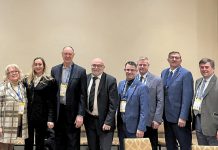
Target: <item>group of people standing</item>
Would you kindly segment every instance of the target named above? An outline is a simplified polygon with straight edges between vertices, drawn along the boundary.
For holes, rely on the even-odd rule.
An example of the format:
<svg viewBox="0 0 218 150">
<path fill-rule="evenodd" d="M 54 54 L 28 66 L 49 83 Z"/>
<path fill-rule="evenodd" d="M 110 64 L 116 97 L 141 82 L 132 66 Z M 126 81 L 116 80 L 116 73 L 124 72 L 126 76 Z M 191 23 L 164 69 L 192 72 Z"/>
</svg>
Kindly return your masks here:
<svg viewBox="0 0 218 150">
<path fill-rule="evenodd" d="M 71 46 L 65 46 L 62 51 L 63 63 L 51 68 L 51 77 L 45 74 L 46 68 L 46 64 L 43 58 L 38 57 L 33 60 L 32 71 L 28 76 L 22 77 L 22 72 L 16 64 L 8 65 L 5 70 L 5 79 L 0 85 L 0 150 L 13 150 L 13 145 L 19 140 L 25 141 L 25 150 L 33 150 L 34 140 L 36 145 L 36 150 L 52 149 L 61 150 L 80 150 L 80 128 L 84 124 L 86 131 L 88 142 L 88 146 L 90 150 L 111 150 L 115 127 L 117 126 L 120 145 L 120 150 L 124 150 L 124 138 L 138 138 L 149 137 L 153 150 L 157 150 L 158 144 L 158 129 L 162 122 L 164 122 L 166 145 L 168 150 L 177 150 L 179 144 L 180 150 L 187 150 L 191 149 L 192 139 L 192 125 L 196 132 L 199 145 L 218 145 L 218 109 L 215 108 L 218 104 L 218 83 L 217 78 L 214 74 L 215 65 L 213 60 L 204 57 L 199 63 L 200 71 L 203 77 L 196 81 L 195 92 L 193 86 L 193 78 L 191 72 L 181 66 L 182 59 L 180 53 L 175 51 L 169 53 L 168 60 L 170 67 L 166 69 L 161 73 L 161 77 L 158 77 L 149 72 L 149 61 L 147 57 L 140 57 L 137 62 L 131 61 L 127 61 L 124 66 L 124 70 L 126 78 L 117 85 L 116 78 L 104 72 L 105 66 L 104 62 L 101 58 L 96 58 L 91 61 L 91 73 L 87 75 L 86 70 L 73 62 L 75 52 Z M 51 143 L 47 145 L 45 142 L 48 133 L 53 134 Z"/>
</svg>

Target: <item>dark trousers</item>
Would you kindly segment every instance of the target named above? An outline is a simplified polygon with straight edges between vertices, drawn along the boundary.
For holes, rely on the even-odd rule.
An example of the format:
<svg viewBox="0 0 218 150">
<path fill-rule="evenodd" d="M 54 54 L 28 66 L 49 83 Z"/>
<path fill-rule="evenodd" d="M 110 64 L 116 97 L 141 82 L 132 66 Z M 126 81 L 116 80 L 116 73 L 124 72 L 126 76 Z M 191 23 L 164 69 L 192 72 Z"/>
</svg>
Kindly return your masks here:
<svg viewBox="0 0 218 150">
<path fill-rule="evenodd" d="M 29 136 L 25 141 L 25 145 L 24 149 L 27 150 L 33 150 L 34 140 L 34 134 L 35 136 L 35 140 L 36 150 L 44 150 L 44 141 L 46 136 L 47 130 L 47 122 L 41 123 L 33 122 L 29 121 L 28 128 L 28 136 Z"/>
<path fill-rule="evenodd" d="M 150 141 L 152 146 L 152 150 L 157 150 L 158 144 L 158 130 L 156 129 L 151 128 L 153 127 L 148 127 L 147 125 L 147 129 L 145 133 L 144 134 L 144 138 L 149 138 Z"/>
<path fill-rule="evenodd" d="M 127 125 L 123 124 L 119 127 L 118 128 L 118 133 L 119 141 L 120 145 L 119 150 L 124 150 L 124 138 L 136 138 L 136 133 L 129 133 L 126 128 L 126 126 Z"/>
<path fill-rule="evenodd" d="M 86 131 L 88 142 L 88 144 L 89 150 L 111 150 L 112 143 L 113 139 L 114 130 L 110 131 L 102 131 L 102 127 L 99 125 L 99 121 L 98 117 L 95 117 L 88 114 L 86 114 L 85 119 L 85 125 Z"/>
<path fill-rule="evenodd" d="M 198 114 L 195 118 L 195 125 L 197 140 L 199 145 L 207 145 L 214 146 L 218 146 L 218 139 L 217 141 L 216 136 L 207 136 L 203 134 L 201 126 L 201 116 L 199 115 Z"/>
<path fill-rule="evenodd" d="M 55 125 L 55 140 L 56 144 L 55 149 L 58 150 L 79 150 L 80 148 L 80 128 L 75 128 L 75 123 L 74 125 L 75 120 L 76 119 L 71 116 L 69 110 L 66 109 L 66 106 L 61 104 L 60 107 L 59 111 L 59 115 L 57 123 Z"/>
<path fill-rule="evenodd" d="M 192 139 L 191 126 L 191 122 L 187 121 L 185 127 L 179 127 L 177 123 L 171 123 L 165 120 L 164 119 L 164 123 L 165 137 L 167 150 L 178 150 L 178 145 L 177 141 L 179 142 L 180 150 L 191 150 Z"/>
</svg>

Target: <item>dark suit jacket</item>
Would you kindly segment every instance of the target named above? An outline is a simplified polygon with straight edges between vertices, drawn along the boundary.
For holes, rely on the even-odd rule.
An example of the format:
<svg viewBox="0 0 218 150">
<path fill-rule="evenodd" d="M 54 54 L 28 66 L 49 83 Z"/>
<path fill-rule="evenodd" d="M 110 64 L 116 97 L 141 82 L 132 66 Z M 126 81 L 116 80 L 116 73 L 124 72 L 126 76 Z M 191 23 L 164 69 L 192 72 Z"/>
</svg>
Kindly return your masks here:
<svg viewBox="0 0 218 150">
<path fill-rule="evenodd" d="M 115 118 L 116 110 L 118 106 L 119 102 L 117 86 L 117 83 L 115 78 L 105 73 L 103 73 L 101 77 L 98 89 L 97 96 L 97 100 L 99 119 L 99 132 L 102 132 L 102 128 L 103 124 L 106 124 L 111 126 L 111 130 L 112 132 L 115 128 Z M 87 77 L 87 84 L 89 84 L 92 76 L 90 73 Z M 86 120 L 85 118 L 85 123 L 86 126 L 89 126 L 91 122 L 86 122 L 87 121 L 88 121 L 88 117 Z M 87 110 L 88 112 L 88 108 L 87 106 Z"/>
<path fill-rule="evenodd" d="M 56 95 L 57 89 L 55 80 L 49 77 L 45 77 L 43 75 L 41 79 L 39 82 L 36 87 L 34 87 L 34 83 L 32 81 L 29 85 L 26 77 L 23 81 L 25 87 L 26 87 L 28 103 L 27 104 L 27 109 L 28 113 L 27 114 L 29 123 L 32 122 L 30 123 L 44 124 L 48 122 L 48 121 L 53 122 L 55 121 L 55 109 Z"/>
<path fill-rule="evenodd" d="M 215 136 L 218 129 L 218 108 L 217 110 L 218 102 L 218 84 L 217 77 L 214 75 L 211 79 L 206 89 L 205 90 L 203 100 L 201 106 L 201 126 L 203 134 L 207 136 Z M 203 79 L 204 78 L 201 78 L 197 80 L 195 86 L 195 94 L 199 87 Z M 193 126 L 195 126 L 194 123 Z"/>
<path fill-rule="evenodd" d="M 74 122 L 77 115 L 85 116 L 85 108 L 87 97 L 87 91 L 86 93 L 87 85 L 86 70 L 83 68 L 75 64 L 72 64 L 71 68 L 72 67 L 68 84 L 66 92 L 66 108 L 69 113 L 69 117 L 71 117 L 73 122 Z M 59 64 L 61 65 L 54 66 L 51 70 L 51 73 L 52 77 L 56 79 L 59 89 L 58 87 L 57 98 L 57 118 L 59 114 L 60 98 L 60 85 L 62 81 L 62 72 L 63 64 Z"/>
<path fill-rule="evenodd" d="M 162 71 L 161 76 L 163 80 L 164 85 L 165 97 L 164 114 L 165 119 L 169 122 L 173 123 L 177 123 L 179 118 L 183 118 L 182 119 L 191 121 L 191 107 L 193 95 L 193 78 L 191 72 L 182 67 L 179 67 L 173 75 L 173 76 L 170 83 L 169 82 L 169 87 L 166 87 L 166 84 L 167 78 L 169 74 L 169 68 L 166 69 Z"/>
</svg>

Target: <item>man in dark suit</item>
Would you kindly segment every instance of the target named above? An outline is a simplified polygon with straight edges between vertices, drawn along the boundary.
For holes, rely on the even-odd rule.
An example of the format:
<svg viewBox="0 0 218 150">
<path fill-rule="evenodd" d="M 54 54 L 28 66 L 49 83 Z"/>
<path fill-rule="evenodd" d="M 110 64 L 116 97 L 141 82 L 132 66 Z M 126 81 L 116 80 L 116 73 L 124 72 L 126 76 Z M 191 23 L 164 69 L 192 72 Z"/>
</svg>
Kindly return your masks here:
<svg viewBox="0 0 218 150">
<path fill-rule="evenodd" d="M 150 140 L 152 146 L 152 150 L 157 150 L 158 146 L 158 129 L 161 123 L 162 123 L 162 119 L 164 103 L 164 96 L 162 79 L 161 78 L 156 76 L 149 72 L 149 61 L 147 57 L 140 57 L 138 61 L 137 62 L 138 72 L 137 79 L 143 83 L 144 84 L 148 86 L 149 90 L 149 94 L 150 98 L 149 105 L 150 110 L 149 115 L 149 121 L 147 125 L 147 130 L 144 135 L 145 139 L 147 136 Z"/>
<path fill-rule="evenodd" d="M 126 80 L 121 81 L 118 86 L 118 91 L 120 99 L 120 104 L 118 110 L 117 123 L 118 121 L 117 127 L 118 125 L 118 133 L 120 145 L 120 150 L 124 150 L 124 138 L 143 138 L 144 134 L 146 130 L 146 124 L 148 124 L 149 110 L 149 98 L 148 87 L 140 82 L 136 77 L 137 73 L 137 67 L 136 63 L 132 61 L 128 61 L 125 65 Z"/>
<path fill-rule="evenodd" d="M 195 128 L 198 142 L 199 145 L 209 145 L 218 146 L 218 108 L 217 110 L 218 102 L 218 84 L 217 77 L 214 73 L 215 65 L 214 61 L 208 58 L 204 58 L 199 61 L 199 66 L 202 77 L 196 81 L 195 88 L 195 96 L 193 106 L 194 117 L 193 120 L 194 120 L 193 127 Z"/>
<path fill-rule="evenodd" d="M 177 141 L 179 142 L 180 148 L 182 150 L 191 150 L 192 137 L 191 130 L 191 107 L 193 95 L 193 78 L 191 72 L 182 67 L 181 66 L 182 59 L 180 53 L 175 51 L 173 51 L 168 54 L 168 61 L 171 67 L 162 71 L 161 76 L 163 80 L 164 86 L 164 113 L 163 117 L 164 121 L 165 137 L 166 142 L 167 150 L 177 150 L 178 146 Z"/>
<path fill-rule="evenodd" d="M 75 53 L 73 48 L 69 46 L 66 47 L 64 47 L 62 53 L 63 63 L 53 67 L 51 71 L 51 75 L 55 78 L 57 82 L 59 87 L 57 97 L 57 121 L 55 125 L 56 143 L 56 150 L 80 150 L 80 128 L 83 123 L 83 117 L 85 114 L 85 105 L 87 97 L 87 85 L 86 70 L 72 62 Z"/>
<path fill-rule="evenodd" d="M 87 89 L 88 96 L 86 114 L 84 119 L 84 123 L 87 135 L 88 142 L 88 146 L 90 150 L 111 150 L 112 143 L 115 126 L 115 116 L 119 101 L 118 97 L 117 84 L 116 79 L 110 75 L 106 74 L 104 71 L 105 65 L 104 67 L 104 63 L 101 58 L 96 58 L 92 60 L 91 65 L 91 69 L 92 73 L 87 76 L 88 90 Z"/>
</svg>

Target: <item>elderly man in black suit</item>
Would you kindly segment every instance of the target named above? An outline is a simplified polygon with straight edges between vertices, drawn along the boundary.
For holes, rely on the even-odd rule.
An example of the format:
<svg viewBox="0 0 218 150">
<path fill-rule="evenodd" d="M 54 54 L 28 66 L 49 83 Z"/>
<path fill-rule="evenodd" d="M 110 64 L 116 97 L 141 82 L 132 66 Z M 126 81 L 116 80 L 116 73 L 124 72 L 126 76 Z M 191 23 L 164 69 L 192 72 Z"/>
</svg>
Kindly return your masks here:
<svg viewBox="0 0 218 150">
<path fill-rule="evenodd" d="M 56 140 L 55 139 L 56 145 L 56 150 L 80 150 L 80 128 L 83 124 L 83 117 L 85 114 L 85 106 L 87 95 L 87 85 L 86 70 L 83 68 L 77 65 L 73 62 L 73 58 L 75 54 L 74 50 L 71 46 L 67 46 L 63 48 L 62 55 L 63 63 L 53 67 L 51 71 L 51 75 L 55 78 L 59 87 L 57 97 L 57 123 L 55 124 Z"/>
<path fill-rule="evenodd" d="M 104 63 L 101 58 L 96 58 L 92 60 L 91 65 L 91 69 L 92 73 L 87 76 L 88 91 L 87 89 L 88 96 L 86 113 L 84 121 L 85 126 L 87 135 L 89 149 L 92 150 L 111 150 L 112 143 L 115 126 L 115 115 L 119 100 L 118 98 L 117 83 L 115 78 L 108 74 L 104 73 L 104 67 L 105 69 Z"/>
</svg>

